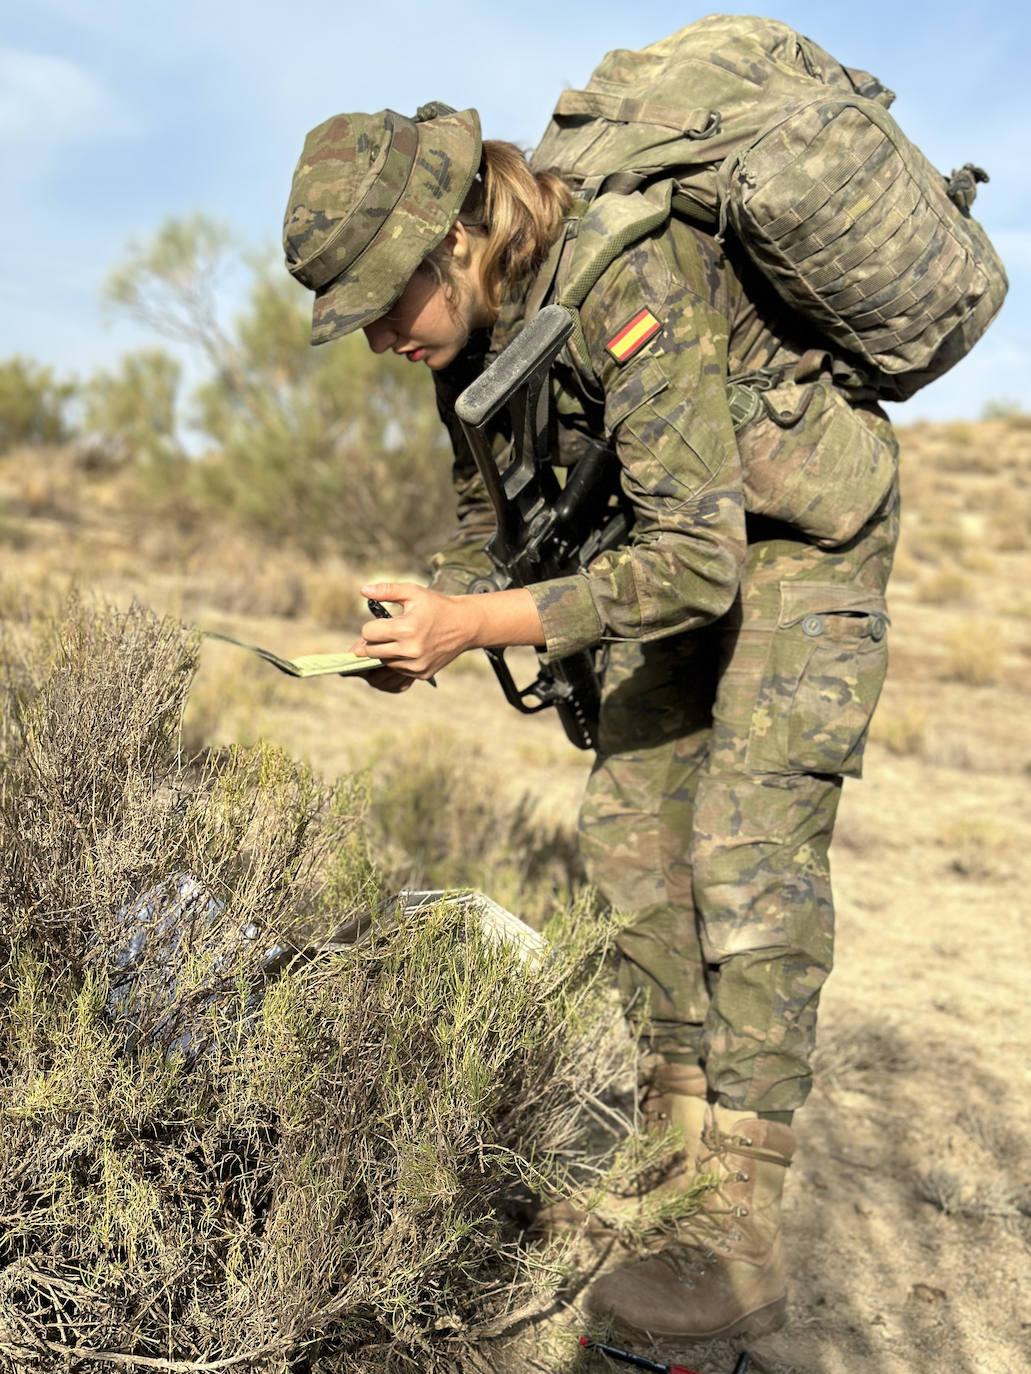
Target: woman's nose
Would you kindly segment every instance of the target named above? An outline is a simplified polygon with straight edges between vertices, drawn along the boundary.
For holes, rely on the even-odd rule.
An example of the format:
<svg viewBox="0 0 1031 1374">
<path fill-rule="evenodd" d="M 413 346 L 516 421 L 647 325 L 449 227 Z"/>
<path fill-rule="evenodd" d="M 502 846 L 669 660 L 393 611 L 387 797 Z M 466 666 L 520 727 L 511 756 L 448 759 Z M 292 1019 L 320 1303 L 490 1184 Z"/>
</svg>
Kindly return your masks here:
<svg viewBox="0 0 1031 1374">
<path fill-rule="evenodd" d="M 382 318 L 362 327 L 370 349 L 377 354 L 387 351 L 396 340 L 396 332 L 391 326 L 386 319 Z"/>
</svg>

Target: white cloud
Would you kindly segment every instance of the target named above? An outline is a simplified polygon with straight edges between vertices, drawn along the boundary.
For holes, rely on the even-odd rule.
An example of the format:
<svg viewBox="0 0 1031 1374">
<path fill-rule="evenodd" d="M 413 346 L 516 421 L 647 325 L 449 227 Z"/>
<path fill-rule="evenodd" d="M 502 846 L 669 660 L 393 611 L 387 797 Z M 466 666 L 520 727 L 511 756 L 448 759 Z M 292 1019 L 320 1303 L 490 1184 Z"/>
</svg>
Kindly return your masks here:
<svg viewBox="0 0 1031 1374">
<path fill-rule="evenodd" d="M 87 71 L 67 59 L 0 46 L 0 144 L 30 159 L 33 155 L 62 145 L 135 135 L 139 130 L 120 106 Z"/>
</svg>

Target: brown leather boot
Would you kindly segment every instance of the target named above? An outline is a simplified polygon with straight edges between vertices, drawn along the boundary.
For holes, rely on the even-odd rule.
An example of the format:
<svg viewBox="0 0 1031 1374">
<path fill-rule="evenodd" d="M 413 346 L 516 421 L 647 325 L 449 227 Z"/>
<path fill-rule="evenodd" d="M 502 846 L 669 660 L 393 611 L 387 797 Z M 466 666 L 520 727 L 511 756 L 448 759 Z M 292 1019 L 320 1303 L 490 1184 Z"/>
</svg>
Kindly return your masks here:
<svg viewBox="0 0 1031 1374">
<path fill-rule="evenodd" d="M 782 1326 L 786 1312 L 786 1290 L 780 1221 L 780 1204 L 785 1176 L 795 1149 L 794 1135 L 788 1126 L 716 1106 L 710 1108 L 702 1139 L 707 1150 L 699 1158 L 699 1168 L 716 1173 L 717 1181 L 698 1214 L 678 1227 L 677 1239 L 659 1255 L 616 1268 L 596 1281 L 586 1297 L 590 1311 L 649 1333 L 699 1339 L 744 1334 L 761 1336 Z"/>
<path fill-rule="evenodd" d="M 673 1064 L 660 1061 L 642 1075 L 640 1107 L 645 1134 L 659 1134 L 673 1127 L 680 1131 L 684 1161 L 651 1185 L 646 1182 L 626 1192 L 608 1192 L 589 1213 L 570 1201 L 561 1201 L 541 1210 L 534 1220 L 533 1229 L 540 1234 L 551 1235 L 582 1229 L 589 1236 L 609 1236 L 621 1219 L 631 1219 L 640 1212 L 642 1196 L 674 1192 L 696 1171 L 695 1159 L 702 1147 L 701 1134 L 705 1119 L 707 1083 L 703 1069 L 698 1065 Z"/>
</svg>

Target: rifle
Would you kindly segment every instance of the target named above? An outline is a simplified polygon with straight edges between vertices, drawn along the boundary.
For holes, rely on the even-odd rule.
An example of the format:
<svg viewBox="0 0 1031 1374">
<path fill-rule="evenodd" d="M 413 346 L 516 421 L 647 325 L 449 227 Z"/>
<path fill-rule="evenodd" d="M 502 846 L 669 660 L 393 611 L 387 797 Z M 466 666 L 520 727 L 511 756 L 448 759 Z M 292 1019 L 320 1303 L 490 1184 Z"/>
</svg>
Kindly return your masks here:
<svg viewBox="0 0 1031 1374">
<path fill-rule="evenodd" d="M 628 513 L 611 502 L 618 494 L 618 461 L 612 447 L 593 439 L 561 487 L 551 462 L 549 371 L 574 326 L 569 311 L 554 304 L 541 310 L 457 400 L 455 408 L 495 512 L 496 530 L 485 547 L 494 564 L 495 573 L 472 584 L 471 591 L 490 591 L 522 586 L 579 571 L 601 552 L 625 542 L 631 523 Z M 485 650 L 509 704 L 529 715 L 554 705 L 568 737 L 578 748 L 596 748 L 601 683 L 592 649 L 553 659 L 539 655 L 537 678 L 523 689 L 516 685 L 501 648 Z M 487 426 L 504 405 L 508 407 L 513 438 L 498 460 L 493 454 Z"/>
</svg>

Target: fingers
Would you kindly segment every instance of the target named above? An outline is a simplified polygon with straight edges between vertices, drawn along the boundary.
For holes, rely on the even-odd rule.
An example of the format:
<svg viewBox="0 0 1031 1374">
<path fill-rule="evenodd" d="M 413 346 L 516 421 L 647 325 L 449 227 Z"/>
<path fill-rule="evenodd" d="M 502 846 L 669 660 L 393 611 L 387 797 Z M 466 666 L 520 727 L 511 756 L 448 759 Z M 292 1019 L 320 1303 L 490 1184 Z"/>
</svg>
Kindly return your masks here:
<svg viewBox="0 0 1031 1374">
<path fill-rule="evenodd" d="M 416 679 L 411 676 L 388 667 L 374 669 L 364 676 L 368 685 L 376 690 L 393 694 L 403 693 L 412 687 Z"/>
<path fill-rule="evenodd" d="M 416 642 L 425 632 L 425 628 L 412 613 L 414 603 L 428 595 L 425 588 L 413 583 L 403 582 L 383 582 L 363 585 L 360 590 L 366 597 L 400 606 L 400 612 L 387 618 L 373 617 L 362 626 L 361 637 L 351 649 L 356 655 L 403 661 L 405 669 L 414 670 L 414 661 L 422 656 L 422 644 Z"/>
<path fill-rule="evenodd" d="M 430 679 L 464 647 L 454 633 L 452 599 L 411 582 L 366 583 L 360 590 L 367 598 L 400 606 L 400 612 L 385 618 L 375 617 L 363 624 L 359 638 L 351 648 L 360 657 L 374 657 L 409 677 Z"/>
<path fill-rule="evenodd" d="M 358 589 L 362 596 L 376 600 L 395 603 L 404 606 L 420 594 L 426 592 L 425 588 L 417 584 L 409 582 L 385 582 L 381 583 L 365 584 Z"/>
</svg>

